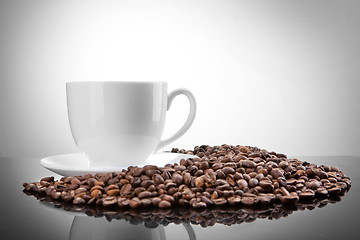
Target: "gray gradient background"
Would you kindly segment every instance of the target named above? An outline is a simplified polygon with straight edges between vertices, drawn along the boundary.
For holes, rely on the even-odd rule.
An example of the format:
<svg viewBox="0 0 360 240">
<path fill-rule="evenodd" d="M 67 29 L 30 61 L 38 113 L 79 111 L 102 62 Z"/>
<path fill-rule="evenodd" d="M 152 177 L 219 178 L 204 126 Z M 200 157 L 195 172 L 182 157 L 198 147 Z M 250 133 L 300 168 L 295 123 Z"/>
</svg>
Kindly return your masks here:
<svg viewBox="0 0 360 240">
<path fill-rule="evenodd" d="M 65 82 L 89 80 L 168 81 L 170 90 L 180 87 L 189 88 L 195 95 L 198 102 L 198 114 L 193 126 L 186 135 L 171 145 L 186 148 L 201 144 L 213 145 L 222 143 L 252 145 L 293 155 L 360 155 L 360 13 L 360 1 L 268 1 L 202 1 L 91 1 L 64 0 L 60 1 L 38 0 L 0 0 L 0 156 L 43 156 L 68 153 L 77 151 L 68 124 L 65 94 Z M 184 97 L 179 97 L 174 103 L 167 117 L 165 136 L 175 132 L 185 120 L 188 110 L 188 105 Z"/>
</svg>

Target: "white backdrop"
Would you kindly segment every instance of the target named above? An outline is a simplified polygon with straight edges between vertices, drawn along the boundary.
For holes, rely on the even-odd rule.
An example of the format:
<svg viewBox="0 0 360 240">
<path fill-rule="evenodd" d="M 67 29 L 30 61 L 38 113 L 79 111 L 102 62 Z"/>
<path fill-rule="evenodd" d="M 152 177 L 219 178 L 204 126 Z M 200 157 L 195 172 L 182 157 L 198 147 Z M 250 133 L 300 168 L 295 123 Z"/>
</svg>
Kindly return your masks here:
<svg viewBox="0 0 360 240">
<path fill-rule="evenodd" d="M 52 0 L 0 0 L 0 156 L 43 156 L 73 152 L 77 151 L 68 124 L 65 94 L 65 81 L 104 80 L 149 81 L 159 80 L 169 82 L 169 90 L 181 87 L 189 88 L 195 95 L 198 102 L 198 114 L 193 126 L 188 133 L 168 147 L 190 148 L 203 144 L 217 145 L 222 143 L 252 145 L 293 155 L 360 155 L 360 44 L 360 1 L 269 1 L 233 1 L 227 0 L 167 1 Z M 188 105 L 184 97 L 178 97 L 168 114 L 165 135 L 175 132 L 186 119 Z"/>
</svg>

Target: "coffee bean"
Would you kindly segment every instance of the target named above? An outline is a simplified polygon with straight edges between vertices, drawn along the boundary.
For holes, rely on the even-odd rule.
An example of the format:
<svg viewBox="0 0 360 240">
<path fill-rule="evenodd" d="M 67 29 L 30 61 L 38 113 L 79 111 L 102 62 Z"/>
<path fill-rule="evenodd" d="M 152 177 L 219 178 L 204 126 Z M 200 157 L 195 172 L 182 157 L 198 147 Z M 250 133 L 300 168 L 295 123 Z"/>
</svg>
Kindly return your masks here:
<svg viewBox="0 0 360 240">
<path fill-rule="evenodd" d="M 161 200 L 158 204 L 158 207 L 161 208 L 170 208 L 171 207 L 171 203 L 165 200 Z"/>
<path fill-rule="evenodd" d="M 111 178 L 113 179 L 109 179 L 107 183 L 111 185 L 112 184 L 117 184 L 119 181 L 119 179 L 115 178 Z"/>
<path fill-rule="evenodd" d="M 132 188 L 131 184 L 126 184 L 121 188 L 120 195 L 121 196 L 130 196 L 131 194 L 131 188 Z"/>
<path fill-rule="evenodd" d="M 99 198 L 102 194 L 101 190 L 97 189 L 96 189 L 92 191 L 91 192 L 91 197 L 95 198 Z"/>
<path fill-rule="evenodd" d="M 155 198 L 152 198 L 152 204 L 156 207 L 158 207 L 158 205 L 161 201 L 161 198 L 157 197 L 153 197 Z"/>
<path fill-rule="evenodd" d="M 200 164 L 200 169 L 204 171 L 209 168 L 209 162 L 207 161 L 202 161 Z"/>
<path fill-rule="evenodd" d="M 242 166 L 246 168 L 254 168 L 256 167 L 256 163 L 250 160 L 240 160 L 241 167 Z"/>
<path fill-rule="evenodd" d="M 299 198 L 302 199 L 310 199 L 314 197 L 315 196 L 315 192 L 314 191 L 310 189 L 307 189 L 299 193 Z"/>
<path fill-rule="evenodd" d="M 203 202 L 208 206 L 212 205 L 213 203 L 210 199 L 210 197 L 202 196 L 201 199 L 202 203 Z"/>
<path fill-rule="evenodd" d="M 235 172 L 235 170 L 233 168 L 229 167 L 225 167 L 221 170 L 223 171 L 225 175 L 234 174 Z"/>
<path fill-rule="evenodd" d="M 183 182 L 183 176 L 179 174 L 175 173 L 176 174 L 173 174 L 172 178 L 173 182 L 175 182 L 178 186 L 182 184 Z"/>
<path fill-rule="evenodd" d="M 208 205 L 204 202 L 196 202 L 192 204 L 192 207 L 197 208 L 206 208 L 207 206 Z"/>
<path fill-rule="evenodd" d="M 163 176 L 162 178 L 160 174 L 154 174 L 152 178 L 155 185 L 158 185 L 163 183 L 164 181 Z"/>
<path fill-rule="evenodd" d="M 312 189 L 316 189 L 320 187 L 321 187 L 321 183 L 318 181 L 313 181 L 311 182 L 310 183 L 309 188 Z"/>
<path fill-rule="evenodd" d="M 204 186 L 204 178 L 202 175 L 201 177 L 197 177 L 195 180 L 195 186 L 201 188 Z"/>
<path fill-rule="evenodd" d="M 129 205 L 131 208 L 137 208 L 141 206 L 141 202 L 139 198 L 134 197 L 134 198 L 131 199 Z"/>
<path fill-rule="evenodd" d="M 284 178 L 284 176 L 280 169 L 278 168 L 274 168 L 276 169 L 272 169 L 270 172 L 270 174 L 274 179 L 278 179 L 280 177 Z"/>
<path fill-rule="evenodd" d="M 147 198 L 143 198 L 145 199 L 141 199 L 141 206 L 146 207 L 150 207 L 152 204 L 152 200 Z"/>
<path fill-rule="evenodd" d="M 179 160 L 181 164 L 168 164 L 163 167 L 149 165 L 142 167 L 129 167 L 117 173 L 99 173 L 91 175 L 63 177 L 55 182 L 53 177 L 42 178 L 39 182 L 23 184 L 24 190 L 44 193 L 54 199 L 61 200 L 75 204 L 93 204 L 107 206 L 116 205 L 120 207 L 128 207 L 135 208 L 152 206 L 162 208 L 170 207 L 174 205 L 191 206 L 195 208 L 203 208 L 211 206 L 236 205 L 240 203 L 249 206 L 253 206 L 258 202 L 263 205 L 270 205 L 275 199 L 279 200 L 284 204 L 296 204 L 299 199 L 308 200 L 317 197 L 337 197 L 349 189 L 351 185 L 350 179 L 336 167 L 312 164 L 295 159 L 287 159 L 286 155 L 259 149 L 255 147 L 233 146 L 224 144 L 220 146 L 207 146 L 195 147 L 194 151 L 174 150 L 179 152 L 193 154 L 193 158 Z"/>
<path fill-rule="evenodd" d="M 241 179 L 237 181 L 237 185 L 238 185 L 240 189 L 244 189 L 248 187 L 248 182 L 246 180 L 242 179 Z"/>
<path fill-rule="evenodd" d="M 244 197 L 242 198 L 241 199 L 241 203 L 246 206 L 251 206 L 255 204 L 256 204 L 257 200 L 255 197 Z"/>
<path fill-rule="evenodd" d="M 287 204 L 295 204 L 299 199 L 300 198 L 296 195 L 285 195 L 287 196 L 282 196 L 280 199 L 282 203 Z"/>
<path fill-rule="evenodd" d="M 214 205 L 217 206 L 222 206 L 226 204 L 227 204 L 227 200 L 224 198 L 218 198 L 213 200 L 212 200 Z"/>
<path fill-rule="evenodd" d="M 105 183 L 101 181 L 96 181 L 95 180 L 94 185 L 97 186 L 105 187 Z"/>
<path fill-rule="evenodd" d="M 148 198 L 152 197 L 152 193 L 148 191 L 144 191 L 140 193 L 139 192 L 138 196 L 140 199 L 144 198 Z"/>
<path fill-rule="evenodd" d="M 227 198 L 227 202 L 230 203 L 228 204 L 232 206 L 237 205 L 241 202 L 241 197 L 239 196 L 234 196 Z"/>
<path fill-rule="evenodd" d="M 84 199 L 80 197 L 76 197 L 75 199 L 74 197 L 73 204 L 78 205 L 85 204 L 86 203 Z"/>
<path fill-rule="evenodd" d="M 217 178 L 222 179 L 226 179 L 226 175 L 223 171 L 222 169 L 219 169 L 215 171 L 215 173 L 217 177 Z"/>
<path fill-rule="evenodd" d="M 66 202 L 68 202 L 73 201 L 74 197 L 73 195 L 72 195 L 68 192 L 65 191 L 61 193 L 61 198 Z"/>
<path fill-rule="evenodd" d="M 120 194 L 120 190 L 118 189 L 111 189 L 107 191 L 106 194 L 110 196 L 119 196 Z"/>
<path fill-rule="evenodd" d="M 287 161 L 281 161 L 278 166 L 281 168 L 283 168 L 283 169 L 287 167 L 289 164 Z"/>
<path fill-rule="evenodd" d="M 50 182 L 54 182 L 54 177 L 53 176 L 51 177 L 45 177 L 40 180 L 41 181 Z"/>
<path fill-rule="evenodd" d="M 258 185 L 259 181 L 255 178 L 251 178 L 253 179 L 250 179 L 248 184 L 250 188 L 251 187 L 253 188 Z"/>
<path fill-rule="evenodd" d="M 83 193 L 87 192 L 87 189 L 83 187 L 81 187 L 75 190 L 75 194 L 79 194 L 85 192 Z"/>
<path fill-rule="evenodd" d="M 164 194 L 164 195 L 161 196 L 161 199 L 167 201 L 171 203 L 174 203 L 175 201 L 173 197 L 169 195 Z"/>
<path fill-rule="evenodd" d="M 341 190 L 341 188 L 336 187 L 332 187 L 334 188 L 331 188 L 327 190 L 330 195 L 336 195 L 340 194 Z"/>
<path fill-rule="evenodd" d="M 51 193 L 51 197 L 54 199 L 59 199 L 61 196 L 61 192 L 58 192 L 54 191 Z"/>
<path fill-rule="evenodd" d="M 117 198 L 114 196 L 109 196 L 102 199 L 102 204 L 104 207 L 108 207 L 117 203 Z"/>
</svg>

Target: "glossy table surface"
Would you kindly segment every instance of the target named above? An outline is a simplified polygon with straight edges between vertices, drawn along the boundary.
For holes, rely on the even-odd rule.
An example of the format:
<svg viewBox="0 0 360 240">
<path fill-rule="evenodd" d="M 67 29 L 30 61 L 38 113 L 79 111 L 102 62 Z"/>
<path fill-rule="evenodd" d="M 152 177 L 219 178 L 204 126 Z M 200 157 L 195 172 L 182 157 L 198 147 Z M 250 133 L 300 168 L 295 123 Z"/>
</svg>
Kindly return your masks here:
<svg viewBox="0 0 360 240">
<path fill-rule="evenodd" d="M 265 209 L 249 209 L 237 208 L 202 210 L 176 209 L 159 212 L 151 209 L 141 212 L 127 209 L 120 212 L 109 210 L 103 212 L 87 210 L 82 208 L 71 208 L 54 203 L 48 202 L 46 198 L 31 196 L 24 193 L 22 183 L 37 181 L 46 176 L 54 176 L 57 180 L 61 177 L 41 167 L 39 163 L 40 158 L 0 158 L 0 181 L 2 186 L 0 200 L 0 239 L 163 239 L 291 239 L 360 239 L 360 222 L 357 217 L 360 212 L 360 157 L 297 157 L 303 161 L 307 161 L 312 163 L 336 166 L 352 179 L 352 188 L 341 198 L 302 204 L 295 207 L 283 207 L 275 206 Z"/>
</svg>

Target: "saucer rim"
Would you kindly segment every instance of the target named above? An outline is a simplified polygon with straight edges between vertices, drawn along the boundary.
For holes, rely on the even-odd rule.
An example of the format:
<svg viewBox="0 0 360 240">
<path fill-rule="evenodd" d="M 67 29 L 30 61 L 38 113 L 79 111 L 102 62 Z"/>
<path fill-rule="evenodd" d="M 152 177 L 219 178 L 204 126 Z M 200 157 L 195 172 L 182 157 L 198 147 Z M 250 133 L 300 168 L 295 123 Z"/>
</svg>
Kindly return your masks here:
<svg viewBox="0 0 360 240">
<path fill-rule="evenodd" d="M 71 167 L 71 169 L 67 168 L 66 169 L 66 165 L 61 166 L 55 166 L 53 165 L 54 161 L 57 162 L 53 159 L 55 158 L 68 157 L 72 156 L 74 158 L 78 157 L 82 158 L 83 161 L 85 157 L 85 156 L 83 152 L 79 152 L 75 153 L 71 153 L 54 155 L 50 156 L 40 159 L 40 165 L 46 169 L 60 175 L 65 176 L 78 175 L 77 172 L 87 172 L 91 174 L 98 172 L 120 172 L 124 169 L 126 169 L 130 166 L 139 166 L 141 167 L 145 165 L 131 165 L 124 167 L 106 167 L 102 168 L 96 167 L 89 167 L 85 169 L 84 166 L 79 166 L 79 165 L 74 168 L 74 166 Z M 175 155 L 183 157 L 182 156 L 186 159 L 190 158 L 194 158 L 197 156 L 193 155 L 180 153 L 164 152 L 160 152 L 158 153 L 154 153 L 149 156 L 151 156 L 161 154 L 168 154 Z M 175 158 L 172 158 L 168 163 L 162 164 L 160 165 L 165 165 L 172 162 Z M 161 168 L 162 166 L 157 165 Z"/>
</svg>

